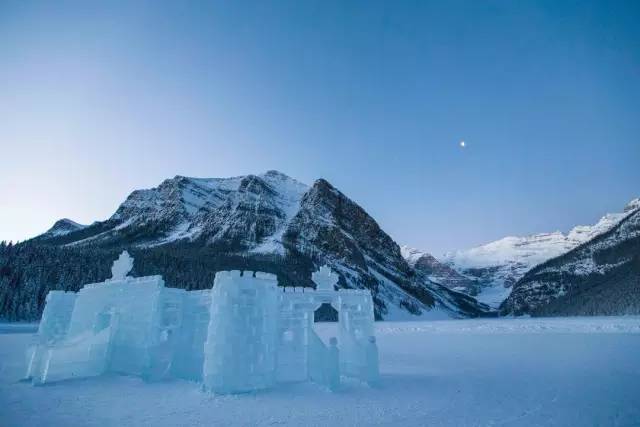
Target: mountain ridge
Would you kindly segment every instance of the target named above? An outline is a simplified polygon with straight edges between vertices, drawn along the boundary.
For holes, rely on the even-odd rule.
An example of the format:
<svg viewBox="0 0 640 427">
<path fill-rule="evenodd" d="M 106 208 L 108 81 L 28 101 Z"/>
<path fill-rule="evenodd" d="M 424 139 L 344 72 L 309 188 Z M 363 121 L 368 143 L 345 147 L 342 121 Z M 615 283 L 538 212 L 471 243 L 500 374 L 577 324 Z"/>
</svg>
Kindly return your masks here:
<svg viewBox="0 0 640 427">
<path fill-rule="evenodd" d="M 49 252 L 48 257 L 57 261 L 40 271 L 23 259 L 22 271 L 5 278 L 5 290 L 14 285 L 7 282 L 34 280 L 29 285 L 36 294 L 36 306 L 29 309 L 30 316 L 42 309 L 43 297 L 49 289 L 75 290 L 85 280 L 101 280 L 107 269 L 106 260 L 119 250 L 129 249 L 136 258 L 135 273 L 140 274 L 163 274 L 170 286 L 197 289 L 210 287 L 215 271 L 227 269 L 261 270 L 277 274 L 283 285 L 313 286 L 309 276 L 319 265 L 328 264 L 339 276 L 339 287 L 371 289 L 377 319 L 422 316 L 434 318 L 488 315 L 488 308 L 464 295 L 436 285 L 410 267 L 401 255 L 400 247 L 365 210 L 324 179 L 318 179 L 309 187 L 280 172 L 269 171 L 262 174 L 223 178 L 192 178 L 180 176 L 165 180 L 156 187 L 133 191 L 107 220 L 57 234 L 44 234 L 24 243 L 18 249 L 37 261 L 41 252 Z M 31 304 L 28 292 L 22 295 L 17 307 L 4 292 L 4 304 L 0 299 L 0 309 L 16 314 L 22 310 L 19 304 Z M 78 257 L 80 264 L 98 263 L 100 268 L 91 267 L 90 274 L 64 260 Z M 73 275 L 73 283 L 65 283 L 63 277 Z M 26 254 L 29 250 L 38 255 Z"/>
<path fill-rule="evenodd" d="M 497 307 L 508 297 L 512 286 L 534 267 L 549 260 L 562 255 L 604 233 L 614 227 L 640 207 L 640 198 L 635 198 L 626 204 L 622 212 L 605 214 L 598 222 L 590 226 L 579 225 L 574 227 L 566 234 L 559 231 L 548 233 L 539 233 L 521 237 L 513 236 L 508 236 L 498 240 L 466 250 L 449 252 L 442 257 L 441 261 L 464 276 L 474 280 L 479 286 L 478 300 L 493 307 Z"/>
<path fill-rule="evenodd" d="M 563 315 L 587 315 L 640 314 L 640 204 L 632 208 L 625 217 L 609 230 L 583 243 L 564 254 L 549 260 L 528 271 L 514 286 L 513 292 L 501 305 L 502 314 Z"/>
</svg>

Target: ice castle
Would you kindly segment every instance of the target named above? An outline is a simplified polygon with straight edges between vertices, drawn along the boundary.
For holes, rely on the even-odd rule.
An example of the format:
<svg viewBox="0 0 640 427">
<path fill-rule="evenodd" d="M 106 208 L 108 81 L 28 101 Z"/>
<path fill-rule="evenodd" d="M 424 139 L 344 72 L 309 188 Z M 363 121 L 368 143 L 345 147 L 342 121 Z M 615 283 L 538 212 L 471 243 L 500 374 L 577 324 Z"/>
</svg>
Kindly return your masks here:
<svg viewBox="0 0 640 427">
<path fill-rule="evenodd" d="M 49 291 L 35 344 L 27 352 L 27 376 L 35 385 L 76 378 L 82 378 L 111 373 L 140 376 L 149 381 L 176 378 L 201 382 L 205 389 L 218 393 L 237 393 L 268 388 L 280 383 L 313 381 L 333 390 L 339 386 L 341 376 L 352 377 L 373 384 L 378 380 L 378 354 L 374 331 L 373 301 L 369 290 L 333 289 L 339 278 L 325 265 L 311 276 L 316 285 L 316 290 L 278 287 L 276 275 L 260 272 L 222 271 L 216 274 L 212 290 L 191 291 L 165 287 L 162 276 L 128 277 L 134 261 L 125 250 L 112 266 L 112 278 L 100 283 L 87 284 L 78 292 Z M 323 304 L 329 304 L 339 313 L 338 337 L 332 337 L 326 345 L 314 330 L 314 312 Z"/>
</svg>

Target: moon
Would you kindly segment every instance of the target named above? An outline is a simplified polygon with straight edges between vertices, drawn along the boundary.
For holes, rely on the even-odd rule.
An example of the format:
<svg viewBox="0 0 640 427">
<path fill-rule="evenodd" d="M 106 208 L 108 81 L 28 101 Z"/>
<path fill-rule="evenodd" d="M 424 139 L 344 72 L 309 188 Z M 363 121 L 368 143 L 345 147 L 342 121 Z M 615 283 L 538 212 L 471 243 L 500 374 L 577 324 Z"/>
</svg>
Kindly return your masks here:
<svg viewBox="0 0 640 427">
<path fill-rule="evenodd" d="M 461 140 L 459 144 L 461 148 L 465 148 L 466 146 L 466 144 L 464 140 Z"/>
</svg>

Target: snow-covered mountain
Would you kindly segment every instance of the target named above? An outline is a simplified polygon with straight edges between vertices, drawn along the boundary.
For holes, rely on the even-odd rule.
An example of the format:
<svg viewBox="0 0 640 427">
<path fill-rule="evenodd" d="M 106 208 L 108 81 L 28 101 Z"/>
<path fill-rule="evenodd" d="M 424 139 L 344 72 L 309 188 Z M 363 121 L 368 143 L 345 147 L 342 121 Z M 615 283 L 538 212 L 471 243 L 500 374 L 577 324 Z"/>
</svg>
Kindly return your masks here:
<svg viewBox="0 0 640 427">
<path fill-rule="evenodd" d="M 594 226 L 576 226 L 566 234 L 559 232 L 537 234 L 524 237 L 508 237 L 471 249 L 447 253 L 443 257 L 443 262 L 465 276 L 474 280 L 479 284 L 478 300 L 496 308 L 509 295 L 512 286 L 530 270 L 534 267 L 548 260 L 566 253 L 580 245 L 609 230 L 640 207 L 640 199 L 634 199 L 625 208 L 623 212 L 604 215 Z"/>
<path fill-rule="evenodd" d="M 504 314 L 563 315 L 589 315 L 640 314 L 640 204 L 634 201 L 616 223 L 609 229 L 573 249 L 567 253 L 549 260 L 526 273 L 514 286 L 510 295 L 504 302 L 501 307 Z"/>
<path fill-rule="evenodd" d="M 156 188 L 133 191 L 109 219 L 62 233 L 46 233 L 31 241 L 39 244 L 71 251 L 117 250 L 126 248 L 133 252 L 139 271 L 164 274 L 170 286 L 194 288 L 208 287 L 214 271 L 225 269 L 261 270 L 276 273 L 285 285 L 312 286 L 310 275 L 319 265 L 328 264 L 340 275 L 339 287 L 371 289 L 374 297 L 376 317 L 387 319 L 429 317 L 462 317 L 486 314 L 487 308 L 469 297 L 433 283 L 425 276 L 417 273 L 402 257 L 399 246 L 379 226 L 367 212 L 324 179 L 319 179 L 309 187 L 277 171 L 270 171 L 263 174 L 226 178 L 192 178 L 180 176 L 166 180 Z"/>
<path fill-rule="evenodd" d="M 63 218 L 55 222 L 53 226 L 46 232 L 40 236 L 45 238 L 62 236 L 74 231 L 76 231 L 88 227 L 85 225 L 79 224 L 67 218 Z"/>
<path fill-rule="evenodd" d="M 109 219 L 84 228 L 82 233 L 69 236 L 67 232 L 58 242 L 67 245 L 97 244 L 123 239 L 137 247 L 149 247 L 184 240 L 192 241 L 203 240 L 209 245 L 220 246 L 226 249 L 247 250 L 263 253 L 284 253 L 281 239 L 286 225 L 299 210 L 302 197 L 309 187 L 275 170 L 258 176 L 252 175 L 229 178 L 192 178 L 181 176 L 165 180 L 156 188 L 133 191 Z"/>
<path fill-rule="evenodd" d="M 409 265 L 421 273 L 429 280 L 452 290 L 472 295 L 476 295 L 479 290 L 479 286 L 477 282 L 459 273 L 449 266 L 438 260 L 431 254 L 405 245 L 401 247 L 401 253 Z"/>
</svg>

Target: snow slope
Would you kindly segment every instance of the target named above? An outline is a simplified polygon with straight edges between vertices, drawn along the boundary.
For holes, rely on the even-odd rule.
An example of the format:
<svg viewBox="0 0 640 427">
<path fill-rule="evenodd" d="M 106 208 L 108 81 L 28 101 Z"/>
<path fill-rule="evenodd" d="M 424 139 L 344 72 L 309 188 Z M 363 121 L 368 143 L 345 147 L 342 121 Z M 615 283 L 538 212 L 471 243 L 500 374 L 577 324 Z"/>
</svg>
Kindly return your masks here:
<svg viewBox="0 0 640 427">
<path fill-rule="evenodd" d="M 628 203 L 623 212 L 608 214 L 602 217 L 596 224 L 589 226 L 576 226 L 566 234 L 559 231 L 548 233 L 544 233 L 521 237 L 510 236 L 487 244 L 470 249 L 446 253 L 442 258 L 443 262 L 466 276 L 477 280 L 481 285 L 481 290 L 477 296 L 478 300 L 491 306 L 496 307 L 507 298 L 511 291 L 511 286 L 523 277 L 525 273 L 541 263 L 566 253 L 580 245 L 609 230 L 619 223 L 640 207 L 640 199 L 637 198 Z"/>
<path fill-rule="evenodd" d="M 565 254 L 550 260 L 532 269 L 515 285 L 510 295 L 501 306 L 501 310 L 504 314 L 560 315 L 593 315 L 640 314 L 640 209 L 636 209 L 613 228 Z"/>
<path fill-rule="evenodd" d="M 640 417 L 640 373 L 636 358 L 640 351 L 640 317 L 608 317 L 604 318 L 503 319 L 418 322 L 381 322 L 377 324 L 382 376 L 380 387 L 370 388 L 350 381 L 334 394 L 311 384 L 295 384 L 264 392 L 230 396 L 217 396 L 203 393 L 197 384 L 181 381 L 146 383 L 136 378 L 112 376 L 36 387 L 19 381 L 24 369 L 24 350 L 31 339 L 31 334 L 0 334 L 0 423 L 3 427 L 24 426 L 180 426 L 220 425 L 229 426 L 338 426 L 369 425 L 392 426 L 636 426 Z"/>
</svg>

